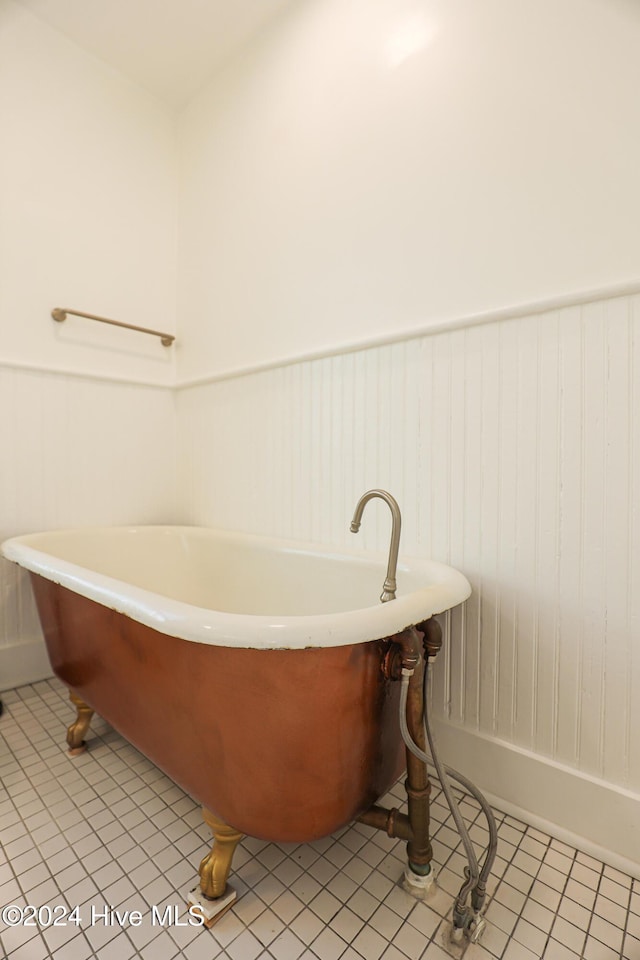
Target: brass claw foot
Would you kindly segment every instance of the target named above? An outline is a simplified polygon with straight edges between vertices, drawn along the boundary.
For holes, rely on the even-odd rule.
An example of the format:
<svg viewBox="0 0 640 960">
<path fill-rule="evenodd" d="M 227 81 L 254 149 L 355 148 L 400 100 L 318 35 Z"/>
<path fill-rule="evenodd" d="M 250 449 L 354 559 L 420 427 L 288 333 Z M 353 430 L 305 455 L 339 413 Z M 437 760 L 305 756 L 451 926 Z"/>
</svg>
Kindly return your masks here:
<svg viewBox="0 0 640 960">
<path fill-rule="evenodd" d="M 84 738 L 88 730 L 94 711 L 82 700 L 74 692 L 70 692 L 70 699 L 77 711 L 77 719 L 68 727 L 66 739 L 69 748 L 68 752 L 70 756 L 76 756 L 82 754 L 86 749 L 86 744 Z"/>
<path fill-rule="evenodd" d="M 201 862 L 199 871 L 200 879 L 199 887 L 190 892 L 189 897 L 190 909 L 201 916 L 205 926 L 210 927 L 231 907 L 236 898 L 236 893 L 227 883 L 233 855 L 238 844 L 242 838 L 242 834 L 217 817 L 203 806 L 203 818 L 213 833 L 214 841 L 211 851 Z"/>
<path fill-rule="evenodd" d="M 202 861 L 200 865 L 200 890 L 207 899 L 216 899 L 224 893 L 231 866 L 232 857 L 238 844 L 242 838 L 242 834 L 211 813 L 208 809 L 203 807 L 203 818 L 212 831 L 214 837 L 214 841 L 211 851 Z"/>
</svg>

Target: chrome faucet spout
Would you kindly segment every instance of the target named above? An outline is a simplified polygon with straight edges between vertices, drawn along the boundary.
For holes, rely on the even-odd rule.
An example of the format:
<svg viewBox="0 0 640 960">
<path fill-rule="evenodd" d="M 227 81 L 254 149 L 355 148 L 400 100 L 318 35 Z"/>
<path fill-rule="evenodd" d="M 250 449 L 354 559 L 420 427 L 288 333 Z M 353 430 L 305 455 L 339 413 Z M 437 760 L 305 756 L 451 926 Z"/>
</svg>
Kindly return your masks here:
<svg viewBox="0 0 640 960">
<path fill-rule="evenodd" d="M 372 489 L 364 494 L 357 503 L 350 526 L 351 532 L 355 533 L 359 531 L 363 512 L 366 505 L 372 498 L 379 498 L 386 502 L 391 511 L 392 519 L 392 528 L 388 562 L 386 577 L 383 586 L 383 591 L 380 597 L 382 603 L 395 599 L 397 586 L 396 581 L 396 573 L 401 527 L 401 518 L 400 511 L 397 501 L 387 491 L 380 489 Z"/>
</svg>

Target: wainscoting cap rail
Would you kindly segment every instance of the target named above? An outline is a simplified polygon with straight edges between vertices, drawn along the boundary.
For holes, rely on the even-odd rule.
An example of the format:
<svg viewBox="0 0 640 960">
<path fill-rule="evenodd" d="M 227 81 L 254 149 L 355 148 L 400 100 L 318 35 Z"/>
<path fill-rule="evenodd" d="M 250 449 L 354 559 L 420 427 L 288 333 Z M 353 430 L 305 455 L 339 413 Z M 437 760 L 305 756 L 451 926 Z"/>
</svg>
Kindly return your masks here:
<svg viewBox="0 0 640 960">
<path fill-rule="evenodd" d="M 147 328 L 102 317 L 88 313 L 62 308 L 54 308 L 51 312 L 52 318 L 58 322 L 63 322 L 68 314 L 93 320 L 151 335 L 159 337 L 163 346 L 171 346 L 175 340 L 175 336 Z"/>
</svg>

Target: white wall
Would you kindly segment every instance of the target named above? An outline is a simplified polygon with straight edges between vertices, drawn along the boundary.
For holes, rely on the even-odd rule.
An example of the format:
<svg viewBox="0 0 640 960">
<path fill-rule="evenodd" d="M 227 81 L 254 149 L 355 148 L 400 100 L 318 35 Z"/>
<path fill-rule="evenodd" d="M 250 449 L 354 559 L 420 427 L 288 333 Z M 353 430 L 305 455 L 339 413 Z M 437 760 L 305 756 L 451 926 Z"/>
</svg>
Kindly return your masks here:
<svg viewBox="0 0 640 960">
<path fill-rule="evenodd" d="M 4 0 L 0 8 L 0 128 L 3 134 L 0 155 L 0 357 L 2 361 L 172 383 L 176 350 L 164 348 L 157 339 L 74 318 L 57 325 L 50 317 L 52 307 L 67 307 L 169 332 L 175 331 L 175 258 L 176 236 L 175 134 L 173 117 L 163 105 L 115 71 L 83 51 L 12 0 Z"/>
<path fill-rule="evenodd" d="M 190 378 L 411 329 L 432 323 L 639 278 L 640 214 L 639 167 L 640 7 L 625 0 L 489 0 L 480 4 L 469 0 L 301 0 L 192 102 L 181 117 L 182 213 L 179 302 L 185 345 L 180 364 L 180 378 Z"/>
<path fill-rule="evenodd" d="M 70 317 L 62 326 L 49 317 L 54 306 L 74 308 L 145 326 L 175 330 L 175 275 L 176 205 L 174 120 L 170 113 L 150 96 L 38 20 L 12 0 L 0 3 L 0 311 L 0 540 L 15 534 L 66 525 L 170 520 L 176 517 L 175 450 L 175 405 L 169 386 L 174 380 L 175 352 L 151 338 Z M 26 580 L 12 564 L 0 559 L 0 690 L 51 673 Z"/>
<path fill-rule="evenodd" d="M 435 668 L 434 698 L 448 757 L 506 804 L 640 875 L 640 799 L 638 611 L 638 396 L 634 379 L 639 359 L 640 139 L 640 8 L 623 0 L 587 0 L 435 3 L 428 0 L 309 0 L 298 4 L 196 99 L 181 117 L 182 195 L 178 302 L 185 347 L 179 359 L 180 482 L 193 521 L 337 543 L 349 540 L 348 521 L 357 497 L 368 487 L 385 486 L 400 499 L 404 518 L 403 548 L 453 562 L 473 581 L 473 599 L 449 619 L 446 651 Z M 389 523 L 381 510 L 363 524 L 362 546 L 385 546 Z"/>
</svg>

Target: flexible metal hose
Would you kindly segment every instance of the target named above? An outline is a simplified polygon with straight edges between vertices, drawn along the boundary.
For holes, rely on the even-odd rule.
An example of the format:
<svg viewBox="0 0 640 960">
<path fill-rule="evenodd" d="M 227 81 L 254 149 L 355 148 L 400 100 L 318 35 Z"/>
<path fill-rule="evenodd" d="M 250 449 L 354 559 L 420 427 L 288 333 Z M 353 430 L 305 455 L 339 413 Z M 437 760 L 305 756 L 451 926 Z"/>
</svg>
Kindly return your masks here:
<svg viewBox="0 0 640 960">
<path fill-rule="evenodd" d="M 454 925 L 460 926 L 466 914 L 466 902 L 471 889 L 477 884 L 479 877 L 479 868 L 475 852 L 456 802 L 451 790 L 446 773 L 438 757 L 431 756 L 459 834 L 462 840 L 469 866 L 466 880 L 459 892 L 454 910 Z M 403 739 L 409 750 L 424 763 L 429 762 L 426 753 L 419 748 L 410 735 L 406 719 L 406 712 L 410 675 L 403 672 L 400 699 L 400 726 Z M 433 755 L 433 743 L 429 737 L 429 745 Z M 430 731 L 427 722 L 426 727 L 427 735 Z M 426 701 L 423 708 L 426 716 Z"/>
<path fill-rule="evenodd" d="M 403 739 L 408 749 L 424 763 L 433 763 L 459 834 L 462 840 L 469 865 L 465 882 L 460 890 L 456 901 L 455 910 L 459 924 L 463 923 L 466 916 L 466 902 L 471 890 L 474 911 L 478 912 L 482 907 L 485 896 L 487 879 L 494 862 L 497 848 L 497 829 L 491 808 L 479 790 L 464 776 L 441 762 L 437 754 L 435 740 L 429 720 L 427 689 L 428 675 L 428 660 L 425 660 L 425 667 L 423 685 L 423 722 L 426 736 L 431 752 L 431 756 L 420 749 L 409 733 L 406 717 L 406 713 L 410 673 L 403 673 L 400 698 L 400 726 Z M 486 817 L 490 836 L 486 857 L 481 872 L 473 846 L 448 781 L 449 777 L 457 782 L 476 799 Z"/>
<path fill-rule="evenodd" d="M 486 855 L 479 877 L 479 882 L 476 887 L 484 900 L 486 884 L 496 857 L 498 841 L 498 835 L 497 826 L 493 812 L 489 804 L 479 789 L 465 776 L 443 763 L 443 768 L 448 776 L 456 781 L 476 800 L 485 816 L 489 833 L 489 842 Z M 434 750 L 434 737 L 428 721 L 427 672 L 429 660 L 425 660 L 425 670 L 423 684 L 424 719 L 425 733 L 433 754 Z M 481 909 L 482 903 L 478 906 L 474 902 L 474 909 Z"/>
</svg>

